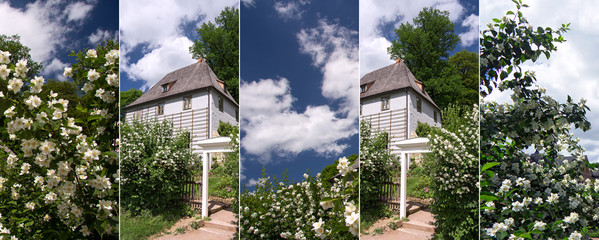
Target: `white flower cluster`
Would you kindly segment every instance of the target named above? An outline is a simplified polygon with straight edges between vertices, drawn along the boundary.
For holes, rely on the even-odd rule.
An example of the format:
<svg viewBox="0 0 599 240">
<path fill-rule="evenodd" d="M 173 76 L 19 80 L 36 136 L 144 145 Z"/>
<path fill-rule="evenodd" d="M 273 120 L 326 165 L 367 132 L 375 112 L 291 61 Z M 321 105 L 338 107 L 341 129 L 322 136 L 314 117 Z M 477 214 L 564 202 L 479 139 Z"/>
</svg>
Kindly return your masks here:
<svg viewBox="0 0 599 240">
<path fill-rule="evenodd" d="M 30 80 L 26 79 L 29 70 L 26 60 L 20 60 L 12 67 L 9 52 L 0 51 L 0 81 L 5 88 L 0 88 L 0 97 L 10 99 L 11 105 L 3 112 L 7 119 L 6 129 L 10 139 L 14 141 L 16 148 L 6 150 L 6 169 L 0 169 L 0 195 L 8 186 L 12 198 L 18 203 L 17 208 L 30 210 L 28 221 L 43 224 L 53 218 L 57 218 L 68 228 L 76 232 L 77 228 L 84 237 L 92 234 L 86 224 L 93 224 L 97 221 L 105 222 L 107 235 L 114 233 L 114 227 L 106 221 L 118 213 L 111 207 L 117 205 L 115 192 L 110 190 L 115 184 L 115 176 L 106 175 L 107 169 L 117 170 L 115 157 L 101 156 L 100 146 L 93 140 L 100 137 L 96 129 L 90 129 L 89 137 L 82 134 L 83 127 L 77 125 L 75 119 L 68 117 L 69 101 L 58 98 L 58 94 L 51 91 L 47 97 L 39 95 L 44 87 L 44 78 L 37 76 Z M 0 225 L 0 233 L 10 234 L 9 228 L 24 226 L 15 225 L 4 226 Z M 111 94 L 116 89 L 113 84 L 99 82 L 91 85 L 94 89 L 101 85 L 112 85 Z M 65 76 L 73 77 L 73 68 L 65 68 Z M 111 56 L 113 65 L 119 57 L 113 53 Z M 96 74 L 103 75 L 105 71 L 98 69 Z M 47 214 L 42 214 L 37 209 L 43 209 Z M 94 55 L 88 51 L 87 57 Z M 104 110 L 107 116 L 110 110 Z M 31 233 L 30 227 L 24 227 Z M 87 178 L 93 175 L 93 179 Z"/>
<path fill-rule="evenodd" d="M 333 239 L 340 234 L 347 234 L 351 236 L 358 236 L 359 216 L 359 208 L 352 199 L 357 199 L 357 195 L 348 194 L 345 189 L 352 187 L 351 181 L 336 179 L 330 188 L 325 188 L 321 182 L 327 179 L 319 179 L 320 174 L 315 179 L 306 174 L 302 182 L 291 184 L 286 182 L 270 183 L 276 179 L 262 178 L 256 186 L 256 191 L 243 193 L 241 197 L 240 226 L 241 235 L 248 238 L 260 238 L 264 239 L 273 238 L 294 239 Z M 340 158 L 337 166 L 340 170 L 349 165 L 346 158 Z M 347 232 L 343 233 L 334 232 L 340 227 L 345 227 Z M 346 173 L 353 173 L 353 170 Z"/>
</svg>

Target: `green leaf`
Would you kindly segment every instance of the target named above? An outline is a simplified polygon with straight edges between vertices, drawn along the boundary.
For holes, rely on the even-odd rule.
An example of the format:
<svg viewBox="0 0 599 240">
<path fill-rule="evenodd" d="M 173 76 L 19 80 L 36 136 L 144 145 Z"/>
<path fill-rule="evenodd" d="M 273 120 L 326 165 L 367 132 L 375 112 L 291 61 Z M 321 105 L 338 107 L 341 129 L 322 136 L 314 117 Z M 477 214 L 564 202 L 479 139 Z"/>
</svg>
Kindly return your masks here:
<svg viewBox="0 0 599 240">
<path fill-rule="evenodd" d="M 481 167 L 481 172 L 486 170 L 490 168 L 495 166 L 500 165 L 500 162 L 490 162 L 488 163 L 487 163 Z"/>
</svg>

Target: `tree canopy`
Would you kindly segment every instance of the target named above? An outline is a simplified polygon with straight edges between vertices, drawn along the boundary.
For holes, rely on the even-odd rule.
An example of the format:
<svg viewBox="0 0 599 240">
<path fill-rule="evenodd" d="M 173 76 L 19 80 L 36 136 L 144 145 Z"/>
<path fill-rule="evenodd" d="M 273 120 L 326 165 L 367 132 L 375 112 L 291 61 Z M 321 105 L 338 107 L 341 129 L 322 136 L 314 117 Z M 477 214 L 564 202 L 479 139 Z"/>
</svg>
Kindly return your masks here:
<svg viewBox="0 0 599 240">
<path fill-rule="evenodd" d="M 220 80 L 224 81 L 227 86 L 229 92 L 238 103 L 239 99 L 239 9 L 230 7 L 226 7 L 215 20 L 215 23 L 209 22 L 203 23 L 201 27 L 196 29 L 199 38 L 194 41 L 194 45 L 190 47 L 190 51 L 194 59 L 204 58 Z"/>
<path fill-rule="evenodd" d="M 125 111 L 124 113 L 123 108 L 130 104 L 143 95 L 142 91 L 138 89 L 128 89 L 130 90 L 120 92 L 120 99 L 121 119 L 124 119 L 125 115 Z"/>
<path fill-rule="evenodd" d="M 0 51 L 7 51 L 11 54 L 10 58 L 16 60 L 16 61 L 21 60 L 26 60 L 28 69 L 27 74 L 27 78 L 32 78 L 43 70 L 43 64 L 33 61 L 30 54 L 30 48 L 24 45 L 20 42 L 21 40 L 19 35 L 15 35 L 9 36 L 0 34 Z"/>
<path fill-rule="evenodd" d="M 403 59 L 416 78 L 425 84 L 426 90 L 440 108 L 444 109 L 452 103 L 470 106 L 478 102 L 478 58 L 477 54 L 464 49 L 450 57 L 450 53 L 454 50 L 460 39 L 454 32 L 454 24 L 449 19 L 449 12 L 431 8 L 424 8 L 417 17 L 413 19 L 413 23 L 402 23 L 395 31 L 397 39 L 392 41 L 392 46 L 387 49 L 392 59 Z"/>
</svg>

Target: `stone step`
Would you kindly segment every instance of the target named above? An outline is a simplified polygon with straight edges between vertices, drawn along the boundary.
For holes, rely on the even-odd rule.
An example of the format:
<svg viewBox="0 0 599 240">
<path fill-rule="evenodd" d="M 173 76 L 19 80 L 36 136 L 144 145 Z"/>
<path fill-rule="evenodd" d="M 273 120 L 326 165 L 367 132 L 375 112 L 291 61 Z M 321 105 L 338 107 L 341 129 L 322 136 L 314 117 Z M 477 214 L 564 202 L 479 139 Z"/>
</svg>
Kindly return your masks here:
<svg viewBox="0 0 599 240">
<path fill-rule="evenodd" d="M 424 231 L 416 229 L 411 229 L 401 228 L 394 231 L 396 234 L 396 236 L 401 236 L 401 237 L 397 239 L 416 240 L 425 240 L 432 239 L 434 234 L 428 231 Z"/>
<path fill-rule="evenodd" d="M 236 226 L 232 225 L 232 224 L 216 220 L 213 220 L 209 221 L 204 221 L 204 227 L 201 228 L 204 229 L 219 229 L 226 230 L 231 232 L 235 232 L 236 230 Z"/>
<path fill-rule="evenodd" d="M 421 231 L 429 232 L 430 233 L 434 233 L 435 229 L 435 227 L 429 224 L 421 222 L 415 221 L 410 221 L 406 222 L 403 222 L 402 225 L 402 229 L 413 229 Z"/>
</svg>

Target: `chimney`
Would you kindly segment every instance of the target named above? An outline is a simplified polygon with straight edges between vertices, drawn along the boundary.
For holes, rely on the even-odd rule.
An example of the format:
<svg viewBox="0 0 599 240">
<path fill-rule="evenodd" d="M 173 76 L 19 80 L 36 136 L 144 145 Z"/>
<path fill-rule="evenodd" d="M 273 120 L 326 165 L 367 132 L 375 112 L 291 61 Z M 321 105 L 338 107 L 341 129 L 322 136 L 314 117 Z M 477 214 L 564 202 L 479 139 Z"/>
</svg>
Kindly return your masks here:
<svg viewBox="0 0 599 240">
<path fill-rule="evenodd" d="M 403 61 L 401 58 L 397 58 L 399 59 L 396 59 L 396 64 L 398 64 Z"/>
<path fill-rule="evenodd" d="M 203 62 L 203 58 L 199 58 L 198 61 L 198 63 L 202 63 Z"/>
</svg>

